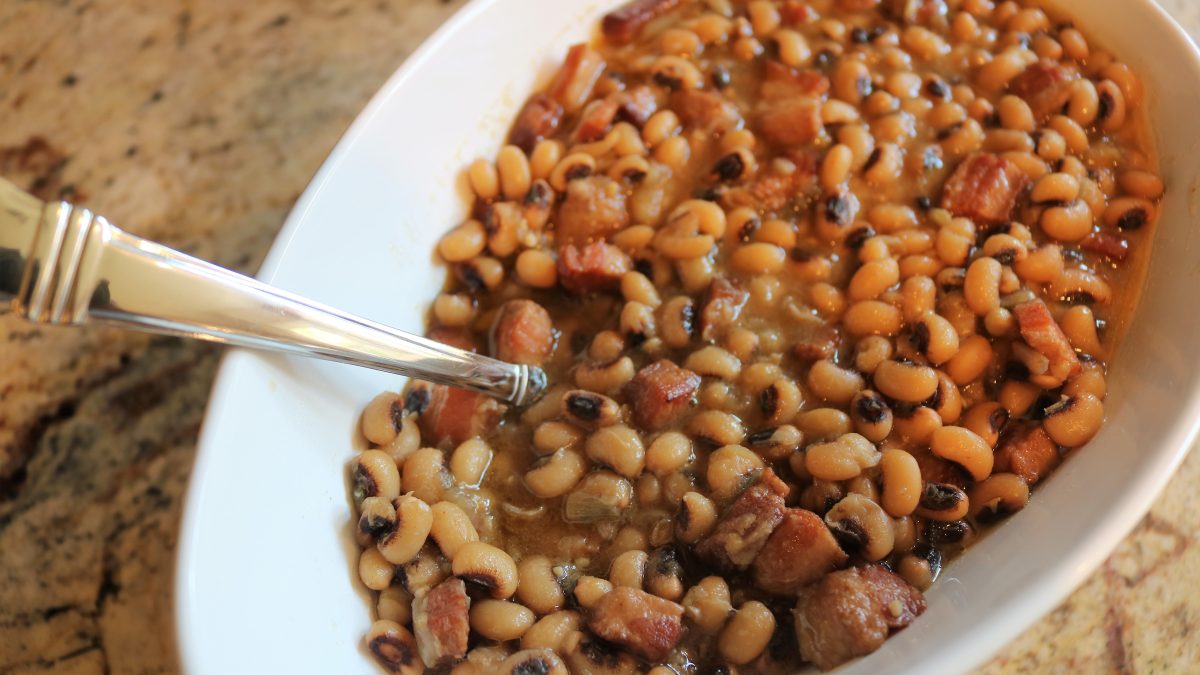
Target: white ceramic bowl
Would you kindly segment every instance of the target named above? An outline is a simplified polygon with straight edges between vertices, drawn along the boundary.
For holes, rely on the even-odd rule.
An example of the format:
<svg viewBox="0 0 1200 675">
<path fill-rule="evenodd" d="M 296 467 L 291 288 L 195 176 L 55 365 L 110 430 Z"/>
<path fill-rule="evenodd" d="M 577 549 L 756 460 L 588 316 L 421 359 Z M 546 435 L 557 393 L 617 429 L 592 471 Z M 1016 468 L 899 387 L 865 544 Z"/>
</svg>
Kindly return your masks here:
<svg viewBox="0 0 1200 675">
<path fill-rule="evenodd" d="M 976 665 L 1050 609 L 1094 569 L 1143 514 L 1189 447 L 1200 419 L 1200 361 L 1195 355 L 1200 317 L 1193 304 L 1200 284 L 1200 243 L 1192 223 L 1200 202 L 1200 56 L 1184 34 L 1151 0 L 1094 0 L 1076 7 L 1076 23 L 1131 64 L 1143 79 L 1168 189 L 1143 299 L 1111 372 L 1107 424 L 1095 440 L 1061 467 L 1025 509 L 951 565 L 928 595 L 929 611 L 875 654 L 849 665 L 844 673 L 896 671 L 954 672 Z M 244 673 L 378 673 L 362 644 L 372 610 L 368 594 L 357 582 L 346 467 L 359 411 L 377 392 L 402 386 L 395 377 L 312 361 L 239 352 L 226 358 L 211 401 L 186 506 L 177 577 L 177 619 L 183 665 L 193 675 Z M 535 85 L 545 81 L 570 43 L 584 39 L 612 0 L 477 0 L 460 11 L 391 78 L 347 133 L 295 208 L 262 269 L 263 280 L 332 305 L 410 330 L 420 330 L 423 310 L 445 276 L 430 255 L 441 231 L 459 221 L 467 203 L 462 169 L 472 158 L 495 153 L 516 110 Z"/>
</svg>

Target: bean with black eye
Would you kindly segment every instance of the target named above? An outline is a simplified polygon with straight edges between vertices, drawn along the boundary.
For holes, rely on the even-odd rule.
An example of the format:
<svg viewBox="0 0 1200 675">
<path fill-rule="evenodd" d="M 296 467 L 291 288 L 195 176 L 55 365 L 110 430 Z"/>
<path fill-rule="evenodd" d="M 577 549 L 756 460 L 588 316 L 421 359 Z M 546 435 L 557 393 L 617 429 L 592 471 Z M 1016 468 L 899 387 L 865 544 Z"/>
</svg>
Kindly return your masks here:
<svg viewBox="0 0 1200 675">
<path fill-rule="evenodd" d="M 1009 412 L 1000 403 L 993 401 L 985 401 L 976 404 L 967 410 L 960 422 L 962 426 L 972 431 L 986 442 L 989 447 L 995 447 L 1001 433 L 1009 419 Z"/>
<path fill-rule="evenodd" d="M 792 455 L 800 446 L 804 439 L 803 433 L 793 425 L 786 424 L 779 426 L 758 430 L 747 435 L 745 441 L 748 447 L 768 461 L 779 461 Z"/>
<path fill-rule="evenodd" d="M 502 599 L 511 597 L 516 591 L 518 578 L 516 565 L 510 556 L 502 550 L 484 542 L 475 541 L 466 543 L 459 547 L 451 561 L 452 573 L 457 577 L 485 588 L 493 598 Z"/>
<path fill-rule="evenodd" d="M 687 492 L 681 500 L 675 519 L 676 534 L 680 541 L 687 543 L 695 543 L 709 533 L 716 524 L 717 516 L 717 510 L 713 501 L 698 492 Z"/>
<path fill-rule="evenodd" d="M 377 446 L 385 446 L 391 443 L 396 437 L 401 428 L 404 412 L 403 397 L 397 393 L 385 392 L 375 397 L 362 412 L 361 431 L 368 441 Z"/>
<path fill-rule="evenodd" d="M 816 233 L 821 237 L 829 241 L 840 241 L 849 231 L 857 216 L 859 208 L 859 202 L 854 193 L 844 189 L 839 189 L 824 197 L 817 205 Z"/>
<path fill-rule="evenodd" d="M 526 649 L 511 655 L 501 664 L 498 671 L 499 675 L 568 675 L 568 669 L 559 656 L 553 651 L 549 649 Z"/>
<path fill-rule="evenodd" d="M 974 535 L 974 530 L 966 520 L 944 521 L 930 519 L 926 521 L 925 526 L 924 538 L 930 544 L 936 546 L 947 546 L 952 545 L 965 546 Z"/>
<path fill-rule="evenodd" d="M 836 504 L 825 514 L 825 522 L 845 550 L 856 553 L 871 561 L 881 560 L 894 550 L 894 534 L 890 518 L 877 503 L 861 495 L 850 493 Z"/>
<path fill-rule="evenodd" d="M 454 553 L 464 544 L 473 541 L 478 541 L 479 536 L 469 516 L 462 508 L 453 502 L 443 501 L 431 506 L 432 522 L 429 535 L 448 559 L 453 557 Z"/>
<path fill-rule="evenodd" d="M 430 533 L 434 520 L 433 514 L 428 504 L 411 495 L 403 495 L 395 500 L 396 527 L 377 541 L 378 549 L 389 562 L 400 566 L 413 560 L 424 545 Z"/>
<path fill-rule="evenodd" d="M 966 516 L 969 508 L 969 499 L 965 491 L 954 485 L 942 483 L 926 482 L 923 487 L 915 514 L 924 518 L 943 521 L 956 521 Z"/>
<path fill-rule="evenodd" d="M 913 551 L 902 558 L 898 564 L 897 571 L 904 580 L 919 590 L 927 590 L 936 579 L 941 569 L 941 555 L 937 548 L 920 543 Z"/>
<path fill-rule="evenodd" d="M 366 587 L 372 590 L 382 590 L 389 587 L 393 583 L 395 576 L 395 566 L 386 560 L 376 547 L 364 548 L 359 557 L 358 568 L 359 578 Z"/>
<path fill-rule="evenodd" d="M 1046 408 L 1043 425 L 1048 435 L 1059 445 L 1070 448 L 1079 447 L 1092 438 L 1098 430 L 1104 419 L 1104 410 L 1103 403 L 1089 392 L 1071 397 L 1066 397 Z"/>
<path fill-rule="evenodd" d="M 615 424 L 620 421 L 620 405 L 612 399 L 596 393 L 582 390 L 572 390 L 565 393 L 562 398 L 562 413 L 564 418 L 583 428 L 591 430 Z"/>
<path fill-rule="evenodd" d="M 522 650 L 540 649 L 560 651 L 566 638 L 578 630 L 581 620 L 579 614 L 572 610 L 556 611 L 541 618 L 522 636 L 521 643 Z"/>
<path fill-rule="evenodd" d="M 677 551 L 671 547 L 664 547 L 651 552 L 646 562 L 644 584 L 647 591 L 665 599 L 677 602 L 684 596 L 683 568 Z"/>
<path fill-rule="evenodd" d="M 891 433 L 893 422 L 893 413 L 885 399 L 877 393 L 871 390 L 863 390 L 858 393 L 850 403 L 850 416 L 854 424 L 854 430 L 871 441 L 877 443 L 881 441 Z"/>
<path fill-rule="evenodd" d="M 368 546 L 380 537 L 385 535 L 394 529 L 396 524 L 396 513 L 391 501 L 380 497 L 365 497 L 360 507 L 360 515 L 356 532 L 356 539 L 360 546 Z"/>
<path fill-rule="evenodd" d="M 428 503 L 435 503 L 441 500 L 444 489 L 449 485 L 449 477 L 446 470 L 444 454 L 440 449 L 430 447 L 417 450 L 405 462 L 403 468 L 403 483 L 405 491 Z"/>
<path fill-rule="evenodd" d="M 401 585 L 392 585 L 380 591 L 377 604 L 377 614 L 379 619 L 393 621 L 401 625 L 408 625 L 411 621 L 413 596 Z"/>
<path fill-rule="evenodd" d="M 997 473 L 972 487 L 970 491 L 970 514 L 976 521 L 986 523 L 993 522 L 1019 511 L 1028 503 L 1030 493 L 1028 483 L 1021 476 L 1011 473 Z"/>
<path fill-rule="evenodd" d="M 404 675 L 418 675 L 426 670 L 418 653 L 416 641 L 413 635 L 408 629 L 396 622 L 382 619 L 374 622 L 364 638 L 369 650 L 387 671 Z"/>
<path fill-rule="evenodd" d="M 711 172 L 711 178 L 716 181 L 733 182 L 743 179 L 753 173 L 755 166 L 755 159 L 753 154 L 748 148 L 739 147 L 717 160 Z"/>
<path fill-rule="evenodd" d="M 931 397 L 936 391 L 938 384 L 937 372 L 929 367 L 906 361 L 889 360 L 880 364 L 873 376 L 873 382 L 880 393 L 894 400 L 912 403 L 919 403 Z"/>
<path fill-rule="evenodd" d="M 353 473 L 355 502 L 360 503 L 367 497 L 377 496 L 389 501 L 399 496 L 401 480 L 395 460 L 386 452 L 379 450 L 369 450 L 360 454 L 355 463 Z"/>
<path fill-rule="evenodd" d="M 929 311 L 921 315 L 912 325 L 909 341 L 916 351 L 934 365 L 939 365 L 949 360 L 958 352 L 960 344 L 958 335 L 952 324 L 939 314 Z"/>
<path fill-rule="evenodd" d="M 596 471 L 585 476 L 566 497 L 563 504 L 563 518 L 568 522 L 593 523 L 601 521 L 618 519 L 631 502 L 633 497 L 633 488 L 628 480 L 610 471 Z"/>
<path fill-rule="evenodd" d="M 786 420 L 792 419 L 803 403 L 803 396 L 796 384 L 789 379 L 781 378 L 774 382 L 759 394 L 760 409 L 767 424 L 778 424 Z"/>
</svg>

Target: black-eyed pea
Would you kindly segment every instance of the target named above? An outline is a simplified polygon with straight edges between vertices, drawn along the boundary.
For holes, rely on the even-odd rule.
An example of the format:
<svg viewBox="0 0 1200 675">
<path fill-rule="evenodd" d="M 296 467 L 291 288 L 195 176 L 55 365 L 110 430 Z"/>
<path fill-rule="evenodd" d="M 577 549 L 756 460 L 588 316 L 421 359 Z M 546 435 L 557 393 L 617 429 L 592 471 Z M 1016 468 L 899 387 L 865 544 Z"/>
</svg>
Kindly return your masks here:
<svg viewBox="0 0 1200 675">
<path fill-rule="evenodd" d="M 566 599 L 554 570 L 554 565 L 547 557 L 540 555 L 530 555 L 522 558 L 517 566 L 518 584 L 515 595 L 518 600 L 538 615 L 546 615 L 559 611 L 563 606 Z"/>
<path fill-rule="evenodd" d="M 717 446 L 740 444 L 745 436 L 745 430 L 743 424 L 737 416 L 717 410 L 708 410 L 695 415 L 687 424 L 687 431 L 693 438 L 700 439 Z"/>
<path fill-rule="evenodd" d="M 760 456 L 769 461 L 779 461 L 793 456 L 804 440 L 804 434 L 794 426 L 787 424 L 776 427 L 764 429 L 748 434 L 745 441 L 748 447 Z"/>
<path fill-rule="evenodd" d="M 912 550 L 916 544 L 919 534 L 915 520 L 912 516 L 904 516 L 897 518 L 892 518 L 891 521 L 894 539 L 893 552 L 898 554 Z"/>
<path fill-rule="evenodd" d="M 735 355 L 724 349 L 709 345 L 691 353 L 684 362 L 684 368 L 703 376 L 710 376 L 729 381 L 735 380 L 741 372 L 742 363 Z"/>
<path fill-rule="evenodd" d="M 903 323 L 903 318 L 899 309 L 894 305 L 876 300 L 868 300 L 854 303 L 848 307 L 842 319 L 843 325 L 849 333 L 855 336 L 877 335 L 894 336 L 899 332 Z"/>
<path fill-rule="evenodd" d="M 535 453 L 541 456 L 551 454 L 562 448 L 574 448 L 584 438 L 584 433 L 580 428 L 568 423 L 559 421 L 548 421 L 540 424 L 534 430 L 532 447 Z M 454 462 L 452 455 L 452 471 Z"/>
<path fill-rule="evenodd" d="M 872 300 L 899 282 L 900 276 L 899 265 L 894 258 L 887 257 L 867 263 L 860 267 L 851 278 L 848 288 L 848 298 L 853 301 Z"/>
<path fill-rule="evenodd" d="M 663 547 L 651 552 L 646 562 L 644 584 L 646 590 L 655 595 L 674 602 L 679 602 L 684 595 L 683 574 L 683 569 L 676 550 L 670 547 Z"/>
<path fill-rule="evenodd" d="M 386 452 L 379 450 L 367 450 L 360 454 L 356 460 L 352 471 L 354 483 L 354 499 L 358 504 L 368 497 L 378 497 L 390 501 L 399 495 L 401 483 L 400 476 L 395 460 Z"/>
<path fill-rule="evenodd" d="M 454 478 L 465 485 L 476 486 L 481 483 L 494 455 L 487 443 L 480 439 L 470 439 L 458 445 L 451 454 L 449 465 L 450 471 Z"/>
<path fill-rule="evenodd" d="M 986 314 L 993 309 L 1000 306 L 1000 292 L 999 288 L 1002 266 L 997 260 L 989 257 L 980 257 L 973 261 L 967 269 L 963 285 L 963 295 L 968 305 L 975 314 L 981 316 Z"/>
<path fill-rule="evenodd" d="M 610 471 L 601 470 L 587 474 L 569 493 L 563 503 L 563 519 L 568 522 L 583 523 L 593 523 L 618 519 L 631 502 L 633 497 L 633 486 L 628 480 Z"/>
<path fill-rule="evenodd" d="M 696 327 L 697 313 L 693 300 L 687 296 L 675 296 L 662 305 L 658 322 L 659 336 L 668 348 L 682 348 L 689 345 Z"/>
<path fill-rule="evenodd" d="M 881 505 L 891 517 L 899 518 L 910 515 L 918 506 L 922 491 L 922 483 L 919 465 L 913 456 L 906 451 L 896 448 L 888 448 L 881 453 L 880 467 L 882 476 L 882 496 Z"/>
<path fill-rule="evenodd" d="M 675 272 L 685 292 L 694 293 L 701 291 L 711 284 L 714 274 L 714 263 L 710 256 L 705 255 L 686 260 L 679 260 L 674 263 Z M 702 235 L 706 238 L 710 235 Z"/>
<path fill-rule="evenodd" d="M 795 424 L 804 434 L 806 438 L 813 441 L 834 439 L 851 432 L 853 427 L 851 418 L 844 412 L 835 408 L 816 408 L 799 413 L 796 418 Z"/>
<path fill-rule="evenodd" d="M 1098 357 L 1102 355 L 1102 348 L 1097 331 L 1095 318 L 1091 309 L 1084 305 L 1077 305 L 1067 310 L 1059 320 L 1060 326 L 1073 347 L 1081 352 Z"/>
<path fill-rule="evenodd" d="M 1125 193 L 1133 197 L 1148 200 L 1157 200 L 1165 193 L 1165 186 L 1161 177 L 1149 171 L 1133 169 L 1121 172 L 1117 177 L 1117 183 Z"/>
<path fill-rule="evenodd" d="M 524 482 L 529 491 L 540 498 L 547 499 L 561 496 L 572 490 L 583 476 L 586 469 L 586 460 L 581 453 L 571 448 L 563 447 L 537 462 L 525 473 Z"/>
<path fill-rule="evenodd" d="M 821 315 L 828 317 L 835 317 L 842 314 L 846 306 L 845 298 L 840 289 L 834 285 L 824 282 L 820 282 L 812 285 L 809 289 L 810 303 Z M 864 325 L 869 321 L 869 317 L 860 317 Z"/>
<path fill-rule="evenodd" d="M 935 283 L 931 277 L 923 274 L 906 277 L 901 286 L 901 303 L 904 321 L 912 322 L 927 312 L 932 312 L 936 307 L 937 288 Z"/>
<path fill-rule="evenodd" d="M 614 395 L 635 376 L 636 370 L 631 357 L 623 356 L 613 361 L 602 363 L 582 363 L 574 370 L 574 379 L 577 386 L 582 389 L 599 392 L 608 395 Z"/>
<path fill-rule="evenodd" d="M 992 360 L 993 352 L 990 342 L 986 337 L 978 335 L 971 335 L 961 341 L 959 350 L 944 366 L 943 370 L 960 387 L 969 384 L 982 375 Z"/>
<path fill-rule="evenodd" d="M 372 590 L 381 591 L 392 585 L 395 577 L 395 566 L 386 559 L 379 550 L 373 547 L 363 548 L 358 563 L 358 570 L 359 578 L 366 587 Z"/>
<path fill-rule="evenodd" d="M 377 603 L 377 615 L 380 620 L 392 621 L 405 626 L 411 622 L 412 614 L 411 608 L 413 597 L 402 585 L 392 585 L 380 591 Z"/>
<path fill-rule="evenodd" d="M 378 446 L 386 446 L 393 442 L 400 431 L 405 413 L 403 396 L 394 392 L 383 392 L 371 400 L 363 411 L 361 421 L 361 429 L 364 436 L 371 444 Z"/>
<path fill-rule="evenodd" d="M 717 643 L 717 650 L 723 660 L 734 665 L 744 665 L 751 662 L 764 652 L 770 642 L 776 627 L 776 621 L 774 615 L 768 607 L 760 602 L 751 600 L 742 604 L 721 630 Z"/>
<path fill-rule="evenodd" d="M 543 617 L 531 626 L 521 638 L 521 646 L 522 650 L 541 649 L 560 651 L 566 637 L 571 633 L 578 630 L 581 623 L 580 615 L 573 611 L 556 611 Z"/>
<path fill-rule="evenodd" d="M 991 446 L 981 437 L 965 427 L 955 426 L 945 426 L 935 431 L 930 440 L 930 449 L 937 456 L 960 465 L 969 472 L 976 481 L 981 481 L 991 474 L 994 460 Z"/>
<path fill-rule="evenodd" d="M 690 544 L 695 543 L 708 534 L 716 524 L 717 516 L 717 509 L 712 500 L 697 492 L 687 492 L 681 499 L 675 519 L 676 534 L 680 541 Z"/>
<path fill-rule="evenodd" d="M 516 564 L 506 552 L 494 546 L 478 541 L 465 543 L 457 549 L 451 563 L 452 573 L 467 582 L 473 583 L 486 589 L 492 598 L 501 599 L 510 598 L 516 591 L 518 579 Z"/>
<path fill-rule="evenodd" d="M 614 584 L 606 579 L 588 575 L 579 577 L 574 589 L 573 595 L 577 604 L 586 609 L 594 607 L 602 597 L 612 591 Z"/>
<path fill-rule="evenodd" d="M 936 392 L 938 385 L 937 372 L 932 368 L 908 361 L 889 360 L 880 364 L 873 376 L 874 387 L 884 395 L 894 400 L 912 403 L 919 403 L 928 399 Z"/>
<path fill-rule="evenodd" d="M 1012 335 L 1016 327 L 1015 319 L 1010 311 L 1003 307 L 998 307 L 984 315 L 984 327 L 988 334 L 994 337 L 1003 337 Z"/>
<path fill-rule="evenodd" d="M 810 368 L 807 379 L 807 383 L 810 390 L 825 401 L 837 405 L 843 405 L 850 402 L 863 387 L 864 383 L 862 376 L 856 372 L 839 366 L 829 359 L 814 362 Z"/>
<path fill-rule="evenodd" d="M 963 400 L 961 392 L 948 375 L 939 370 L 938 375 L 939 382 L 938 388 L 932 399 L 932 407 L 944 424 L 948 425 L 956 423 L 962 414 Z"/>
<path fill-rule="evenodd" d="M 608 572 L 608 579 L 616 587 L 627 587 L 641 590 L 643 587 L 649 555 L 643 550 L 630 550 L 622 553 L 613 559 Z"/>
<path fill-rule="evenodd" d="M 445 456 L 440 449 L 426 447 L 416 451 L 406 459 L 403 468 L 403 489 L 428 504 L 440 501 L 444 490 L 448 486 L 449 478 L 446 469 Z"/>
<path fill-rule="evenodd" d="M 416 558 L 430 534 L 434 520 L 431 507 L 426 503 L 408 493 L 395 499 L 396 527 L 377 541 L 377 548 L 386 560 L 395 565 L 403 565 Z"/>
<path fill-rule="evenodd" d="M 710 636 L 718 634 L 725 625 L 733 611 L 729 586 L 722 577 L 710 576 L 702 579 L 688 590 L 683 599 L 684 615 L 702 634 Z"/>
<path fill-rule="evenodd" d="M 429 535 L 438 546 L 447 559 L 451 559 L 456 551 L 465 543 L 479 540 L 479 536 L 468 514 L 459 506 L 451 502 L 443 501 L 430 507 L 432 514 L 432 522 Z"/>
<path fill-rule="evenodd" d="M 645 450 L 640 437 L 636 431 L 622 424 L 618 424 L 602 428 L 590 435 L 585 444 L 585 452 L 591 460 L 609 467 L 626 478 L 635 478 L 644 468 Z"/>
<path fill-rule="evenodd" d="M 924 406 L 920 406 L 910 411 L 904 411 L 904 414 L 896 414 L 893 428 L 899 436 L 914 445 L 923 445 L 927 444 L 936 430 L 942 428 L 942 421 L 940 417 L 933 409 Z"/>
<path fill-rule="evenodd" d="M 408 629 L 394 621 L 381 619 L 374 622 L 366 634 L 365 639 L 368 649 L 376 659 L 388 672 L 403 675 L 418 675 L 426 670 L 418 652 L 416 639 Z"/>
<path fill-rule="evenodd" d="M 884 398 L 874 391 L 864 390 L 857 393 L 850 403 L 850 416 L 853 422 L 855 431 L 874 443 L 880 442 L 891 433 L 894 419 L 892 411 Z"/>
<path fill-rule="evenodd" d="M 1022 509 L 1028 502 L 1030 493 L 1028 484 L 1021 476 L 1010 473 L 997 473 L 972 487 L 969 493 L 970 503 L 969 514 L 979 522 L 993 522 Z"/>
<path fill-rule="evenodd" d="M 1043 426 L 1050 437 L 1056 444 L 1069 448 L 1075 448 L 1083 445 L 1095 435 L 1104 419 L 1103 403 L 1092 394 L 1084 393 L 1077 396 L 1064 398 L 1058 402 L 1046 408 Z"/>
<path fill-rule="evenodd" d="M 1098 276 L 1088 271 L 1080 269 L 1066 269 L 1046 287 L 1047 294 L 1060 299 L 1083 299 L 1087 301 L 1106 305 L 1112 298 L 1112 290 L 1108 283 Z"/>
<path fill-rule="evenodd" d="M 1001 233 L 989 236 L 985 241 L 982 250 L 983 255 L 993 258 L 1003 265 L 1011 265 L 1018 261 L 1024 260 L 1028 255 L 1028 249 L 1024 242 L 1010 234 Z"/>
<path fill-rule="evenodd" d="M 960 421 L 961 426 L 970 430 L 985 441 L 989 447 L 995 447 L 1001 433 L 1009 419 L 1009 411 L 996 401 L 983 401 L 970 407 L 962 417 Z"/>
<path fill-rule="evenodd" d="M 1101 401 L 1106 397 L 1107 389 L 1104 368 L 1099 362 L 1083 362 L 1081 371 L 1068 380 L 1062 391 L 1063 395 L 1070 397 L 1077 397 L 1083 394 L 1089 394 Z"/>
<path fill-rule="evenodd" d="M 997 400 L 1001 406 L 1008 411 L 1011 417 L 1020 417 L 1025 415 L 1032 407 L 1043 392 L 1041 388 L 1026 381 L 1008 380 L 1003 383 L 997 395 Z"/>
<path fill-rule="evenodd" d="M 526 675 L 532 673 L 548 675 L 568 675 L 569 671 L 561 658 L 553 651 L 549 649 L 525 649 L 509 656 L 500 664 L 498 670 L 488 669 L 483 672 L 488 673 L 496 672 L 500 675 Z"/>
<path fill-rule="evenodd" d="M 1063 272 L 1064 264 L 1061 247 L 1056 244 L 1046 244 L 1030 252 L 1024 260 L 1014 261 L 1013 269 L 1022 280 L 1038 283 L 1049 283 L 1059 276 Z"/>
<path fill-rule="evenodd" d="M 911 333 L 909 337 L 909 342 L 918 354 L 924 357 L 933 365 L 940 365 L 948 361 L 959 351 L 960 341 L 957 332 L 949 321 L 931 310 L 921 315 L 912 322 Z"/>
<path fill-rule="evenodd" d="M 763 242 L 755 242 L 740 246 L 734 252 L 730 261 L 734 269 L 745 274 L 775 274 L 781 270 L 786 260 L 787 256 L 783 248 L 774 244 Z"/>
<path fill-rule="evenodd" d="M 1050 119 L 1046 126 L 1062 136 L 1068 149 L 1076 155 L 1082 155 L 1088 151 L 1090 145 L 1086 130 L 1069 117 L 1062 115 L 1056 115 Z"/>
<path fill-rule="evenodd" d="M 487 234 L 482 224 L 478 221 L 472 219 L 451 230 L 440 239 L 438 245 L 438 252 L 445 261 L 452 263 L 463 262 L 471 259 L 482 253 L 487 242 Z"/>
<path fill-rule="evenodd" d="M 498 600 L 485 598 L 471 603 L 469 615 L 470 628 L 484 638 L 501 642 L 520 639 L 535 622 L 535 615 L 531 610 L 520 604 L 506 600 Z"/>
<path fill-rule="evenodd" d="M 1060 241 L 1067 242 L 1075 242 L 1081 240 L 1091 232 L 1093 227 L 1093 218 L 1092 211 L 1084 200 L 1077 199 L 1060 205 L 1055 205 L 1045 209 L 1038 220 L 1038 224 L 1046 234 Z"/>
<path fill-rule="evenodd" d="M 856 219 L 860 205 L 856 194 L 843 187 L 831 192 L 822 198 L 817 206 L 817 217 L 815 225 L 815 233 L 823 239 L 830 241 L 841 241 L 850 230 Z"/>
<path fill-rule="evenodd" d="M 1098 113 L 1095 119 L 1096 125 L 1105 132 L 1112 132 L 1120 129 L 1126 122 L 1128 115 L 1128 110 L 1126 96 L 1121 87 L 1111 80 L 1104 80 L 1096 88 L 1099 101 Z"/>
<path fill-rule="evenodd" d="M 432 544 L 423 547 L 414 559 L 402 566 L 396 576 L 403 580 L 404 587 L 413 595 L 419 597 L 449 577 L 450 571 L 448 563 Z"/>
<path fill-rule="evenodd" d="M 899 147 L 892 143 L 881 143 L 872 152 L 863 168 L 863 176 L 869 185 L 878 187 L 888 185 L 897 180 L 903 170 L 903 154 Z"/>
<path fill-rule="evenodd" d="M 631 271 L 624 274 L 621 279 L 620 284 L 622 295 L 627 302 L 637 302 L 655 308 L 661 305 L 662 301 L 653 283 L 644 275 L 636 271 Z"/>
<path fill-rule="evenodd" d="M 859 340 L 855 346 L 854 366 L 858 371 L 869 374 L 873 373 L 880 363 L 891 358 L 893 354 L 893 347 L 890 339 L 880 336 L 868 336 Z"/>
<path fill-rule="evenodd" d="M 825 522 L 843 549 L 871 561 L 881 560 L 892 552 L 895 542 L 892 520 L 879 504 L 859 494 L 850 493 L 833 506 L 825 515 Z"/>
<path fill-rule="evenodd" d="M 692 459 L 692 443 L 684 434 L 674 431 L 669 431 L 658 435 L 650 444 L 645 453 L 645 468 L 656 476 L 664 476 L 678 470 L 687 464 Z"/>
<path fill-rule="evenodd" d="M 396 513 L 391 501 L 378 496 L 364 498 L 359 508 L 360 514 L 355 533 L 356 539 L 360 546 L 366 547 L 395 528 L 396 520 Z"/>
<path fill-rule="evenodd" d="M 819 177 L 822 188 L 831 192 L 837 189 L 847 180 L 854 161 L 853 151 L 847 145 L 839 143 L 833 146 L 826 154 L 822 161 Z"/>
<path fill-rule="evenodd" d="M 564 394 L 562 400 L 562 414 L 565 419 L 582 428 L 594 430 L 598 428 L 615 424 L 621 421 L 619 404 L 612 399 L 592 392 L 580 390 L 571 390 Z"/>
<path fill-rule="evenodd" d="M 706 473 L 706 480 L 713 497 L 719 501 L 727 500 L 735 496 L 753 480 L 755 475 L 763 469 L 764 465 L 762 458 L 742 445 L 726 445 L 713 452 L 709 457 Z"/>
<path fill-rule="evenodd" d="M 805 466 L 811 475 L 822 480 L 835 481 L 851 479 L 861 474 L 863 470 L 876 466 L 881 456 L 874 444 L 866 438 L 856 433 L 849 433 L 841 436 L 837 440 L 809 445 L 805 451 Z"/>
<path fill-rule="evenodd" d="M 956 521 L 966 516 L 969 508 L 969 501 L 967 493 L 960 487 L 950 484 L 927 482 L 923 484 L 918 507 L 914 513 L 924 519 L 946 522 Z"/>
</svg>

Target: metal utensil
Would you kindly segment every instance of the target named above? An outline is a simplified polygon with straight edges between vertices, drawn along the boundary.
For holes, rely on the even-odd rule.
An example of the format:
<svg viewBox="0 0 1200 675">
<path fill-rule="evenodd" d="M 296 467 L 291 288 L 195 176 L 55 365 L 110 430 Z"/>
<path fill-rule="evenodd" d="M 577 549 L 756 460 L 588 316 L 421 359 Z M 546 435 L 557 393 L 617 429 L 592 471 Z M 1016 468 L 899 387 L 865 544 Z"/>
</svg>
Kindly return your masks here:
<svg viewBox="0 0 1200 675">
<path fill-rule="evenodd" d="M 63 201 L 46 203 L 0 178 L 0 313 L 11 311 L 32 322 L 58 325 L 107 324 L 138 330 L 337 361 L 477 391 L 518 406 L 534 402 L 546 388 L 544 372 L 534 366 L 511 364 L 462 350 L 327 307 L 120 230 L 104 218 Z"/>
</svg>

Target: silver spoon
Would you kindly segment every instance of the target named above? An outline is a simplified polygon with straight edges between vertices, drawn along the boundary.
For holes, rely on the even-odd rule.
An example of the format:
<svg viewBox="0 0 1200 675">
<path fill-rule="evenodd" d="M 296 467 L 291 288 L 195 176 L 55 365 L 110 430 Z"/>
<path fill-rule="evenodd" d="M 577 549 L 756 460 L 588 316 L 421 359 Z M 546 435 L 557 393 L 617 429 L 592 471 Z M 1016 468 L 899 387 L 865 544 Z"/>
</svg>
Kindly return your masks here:
<svg viewBox="0 0 1200 675">
<path fill-rule="evenodd" d="M 32 322 L 57 325 L 108 324 L 131 329 L 301 355 L 351 364 L 477 391 L 519 407 L 534 402 L 546 388 L 545 374 L 536 367 L 512 364 L 462 350 L 327 307 L 120 230 L 104 218 L 65 202 L 46 203 L 0 178 L 0 313 L 11 311 Z"/>
</svg>

